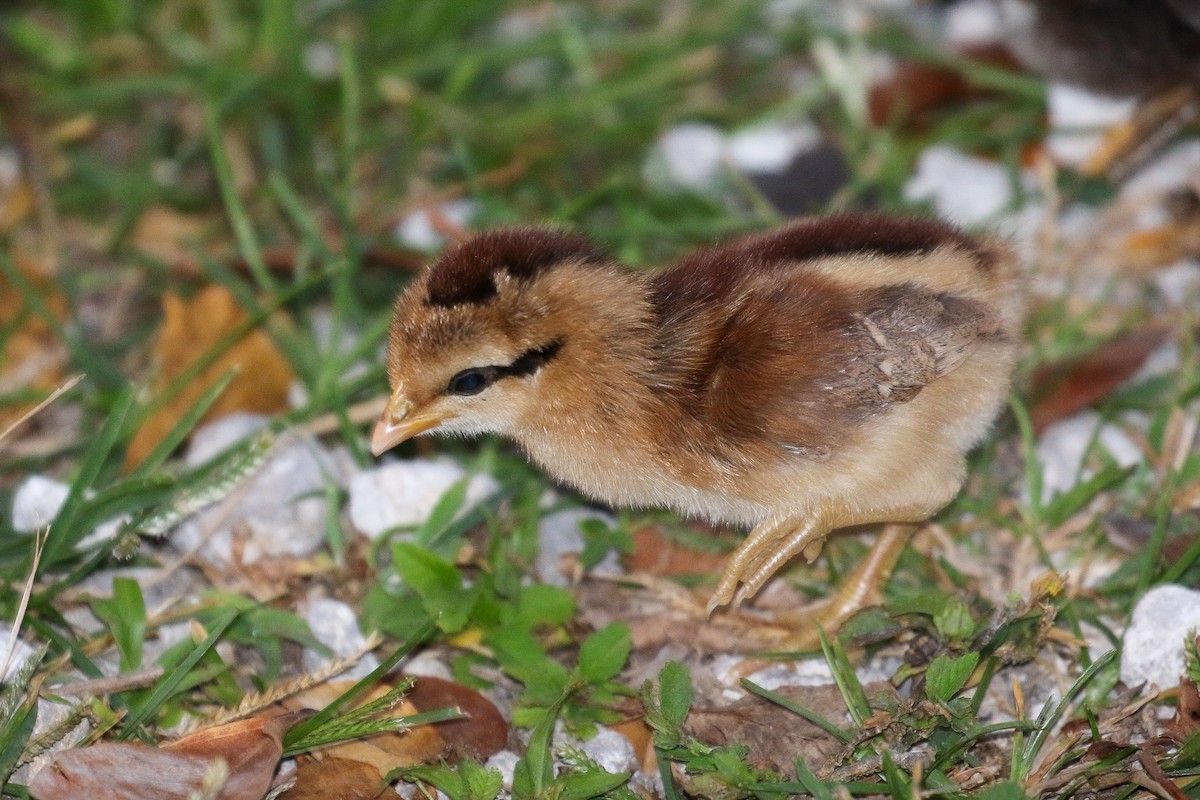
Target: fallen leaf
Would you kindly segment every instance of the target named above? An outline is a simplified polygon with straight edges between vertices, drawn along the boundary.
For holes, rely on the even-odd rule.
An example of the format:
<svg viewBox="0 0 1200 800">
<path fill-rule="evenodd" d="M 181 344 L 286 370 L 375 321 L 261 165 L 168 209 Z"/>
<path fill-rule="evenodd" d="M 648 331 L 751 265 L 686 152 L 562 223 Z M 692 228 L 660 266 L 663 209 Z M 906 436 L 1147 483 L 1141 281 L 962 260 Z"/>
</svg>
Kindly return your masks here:
<svg viewBox="0 0 1200 800">
<path fill-rule="evenodd" d="M 283 714 L 240 721 L 199 732 L 158 748 L 139 744 L 103 743 L 84 748 L 63 751 L 31 781 L 29 788 L 32 795 L 40 800 L 53 800 L 86 797 L 95 800 L 170 800 L 192 796 L 211 784 L 215 776 L 226 775 L 217 794 L 202 794 L 224 800 L 261 800 L 269 789 L 281 756 L 283 732 L 295 721 L 295 715 Z"/>
<path fill-rule="evenodd" d="M 910 60 L 899 63 L 888 79 L 871 87 L 868 98 L 868 112 L 871 123 L 875 125 L 897 124 L 903 128 L 911 126 L 921 117 L 931 111 L 984 94 L 980 87 L 970 81 L 962 71 L 924 61 Z M 996 68 L 1016 71 L 1019 65 L 1010 50 L 1002 43 L 982 43 L 960 48 L 959 56 Z"/>
<path fill-rule="evenodd" d="M 1040 433 L 1051 424 L 1068 417 L 1109 395 L 1137 372 L 1147 358 L 1167 337 L 1170 331 L 1166 326 L 1154 325 L 1141 330 L 1113 337 L 1080 357 L 1041 366 L 1033 373 L 1031 393 L 1035 400 L 1030 413 L 1035 432 Z"/>
<path fill-rule="evenodd" d="M 684 546 L 667 537 L 660 526 L 648 525 L 633 531 L 633 552 L 626 560 L 626 568 L 632 571 L 661 577 L 720 573 L 729 557 L 728 553 L 701 552 Z"/>
<path fill-rule="evenodd" d="M 279 800 L 371 800 L 383 796 L 395 797 L 396 793 L 384 782 L 375 768 L 368 764 L 349 759 L 336 757 L 320 759 L 301 757 L 298 761 L 294 784 L 279 796 Z"/>
<path fill-rule="evenodd" d="M 26 181 L 20 180 L 0 186 L 0 233 L 9 231 L 25 219 L 32 212 L 34 205 L 34 196 L 32 190 Z"/>
<path fill-rule="evenodd" d="M 742 745 L 748 747 L 747 760 L 755 766 L 786 774 L 794 773 L 794 764 L 797 757 L 802 755 L 807 765 L 814 770 L 826 764 L 844 748 L 842 742 L 815 724 L 773 702 L 754 696 L 720 708 L 694 708 L 688 717 L 684 730 L 706 744 L 715 746 Z M 814 686 L 786 686 L 775 689 L 775 693 L 822 716 L 835 724 L 846 725 L 845 702 L 835 684 Z M 870 689 L 879 690 L 882 686 L 872 685 Z"/>
<path fill-rule="evenodd" d="M 213 419 L 237 411 L 276 413 L 287 408 L 287 391 L 293 377 L 292 370 L 264 330 L 254 329 L 241 338 L 206 367 L 166 404 L 148 418 L 134 437 L 126 453 L 125 467 L 128 471 L 141 462 L 167 434 L 179 419 L 215 382 L 232 369 L 238 371 L 226 390 L 202 419 Z M 205 288 L 188 302 L 170 293 L 164 297 L 164 320 L 153 349 L 159 371 L 152 385 L 155 391 L 163 390 L 213 348 L 222 338 L 245 322 L 247 315 L 224 287 L 214 285 Z"/>
<path fill-rule="evenodd" d="M 294 784 L 280 800 L 316 800 L 320 798 L 375 798 L 386 786 L 382 778 L 397 768 L 445 760 L 452 762 L 464 757 L 483 759 L 502 748 L 507 744 L 508 727 L 498 709 L 478 692 L 456 683 L 439 678 L 418 676 L 412 690 L 390 713 L 396 717 L 456 706 L 471 715 L 466 719 L 417 727 L 403 733 L 385 733 L 325 748 L 298 758 L 298 774 Z M 353 683 L 338 682 L 322 685 L 284 701 L 285 708 L 318 710 L 339 697 Z M 394 687 L 380 683 L 360 701 L 366 703 L 381 696 Z"/>
<path fill-rule="evenodd" d="M 508 725 L 494 704 L 475 690 L 455 682 L 431 676 L 419 676 L 407 698 L 418 711 L 425 712 L 456 706 L 467 714 L 467 718 L 437 724 L 436 729 L 448 748 L 439 755 L 452 763 L 463 757 L 484 759 L 504 748 L 508 737 Z"/>
<path fill-rule="evenodd" d="M 39 314 L 20 289 L 0 275 L 0 330 L 11 331 L 4 339 L 0 352 L 0 395 L 29 390 L 40 395 L 50 392 L 63 382 L 67 351 L 46 319 Z M 66 298 L 51 281 L 35 273 L 32 268 L 23 270 L 18 261 L 18 267 L 36 294 L 36 298 L 55 320 L 66 320 L 68 307 Z M 36 401 L 0 406 L 0 430 L 5 429 L 36 405 Z"/>
<path fill-rule="evenodd" d="M 623 736 L 631 745 L 638 760 L 639 766 L 643 772 L 652 773 L 657 765 L 657 757 L 653 741 L 653 731 L 643 719 L 637 718 L 612 725 L 611 729 Z"/>
<path fill-rule="evenodd" d="M 342 758 L 370 765 L 375 768 L 377 778 L 400 766 L 409 766 L 435 760 L 447 747 L 435 726 L 425 725 L 400 733 L 391 732 L 363 738 L 324 748 L 302 757 L 319 759 Z M 354 684 L 349 681 L 337 681 L 320 685 L 282 701 L 282 706 L 291 709 L 320 710 L 339 697 Z M 391 711 L 389 716 L 397 717 L 415 714 L 419 710 L 405 697 Z M 380 698 L 394 687 L 381 683 L 365 694 L 358 705 Z"/>
<path fill-rule="evenodd" d="M 1179 697 L 1177 710 L 1173 717 L 1164 727 L 1165 734 L 1177 743 L 1182 745 L 1200 731 L 1200 693 L 1195 682 L 1187 678 L 1181 678 L 1179 686 Z"/>
<path fill-rule="evenodd" d="M 145 209 L 134 225 L 130 238 L 132 245 L 153 258 L 166 264 L 172 264 L 179 260 L 191 258 L 191 249 L 213 226 L 213 220 L 200 215 L 183 213 L 164 205 L 152 205 Z"/>
</svg>

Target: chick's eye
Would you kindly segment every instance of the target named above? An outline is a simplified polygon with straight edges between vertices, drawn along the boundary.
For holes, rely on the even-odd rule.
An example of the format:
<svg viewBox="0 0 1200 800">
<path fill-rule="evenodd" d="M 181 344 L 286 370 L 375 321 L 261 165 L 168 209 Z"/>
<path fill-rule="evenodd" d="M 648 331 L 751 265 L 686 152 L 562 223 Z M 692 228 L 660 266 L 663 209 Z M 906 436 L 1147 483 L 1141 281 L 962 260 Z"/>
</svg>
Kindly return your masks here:
<svg viewBox="0 0 1200 800">
<path fill-rule="evenodd" d="M 460 372 L 451 379 L 448 386 L 448 392 L 457 395 L 471 395 L 476 394 L 483 390 L 489 383 L 488 375 L 481 369 L 468 369 Z"/>
</svg>

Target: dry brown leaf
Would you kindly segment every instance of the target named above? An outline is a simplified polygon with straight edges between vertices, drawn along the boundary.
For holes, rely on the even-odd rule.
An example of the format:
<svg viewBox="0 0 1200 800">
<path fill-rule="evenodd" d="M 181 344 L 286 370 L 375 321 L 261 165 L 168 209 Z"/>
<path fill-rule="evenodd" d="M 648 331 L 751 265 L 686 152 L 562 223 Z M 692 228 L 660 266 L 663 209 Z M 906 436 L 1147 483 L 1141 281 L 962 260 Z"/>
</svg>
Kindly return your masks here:
<svg viewBox="0 0 1200 800">
<path fill-rule="evenodd" d="M 1031 419 L 1035 430 L 1039 433 L 1052 423 L 1068 417 L 1107 396 L 1127 380 L 1139 369 L 1146 359 L 1168 337 L 1169 329 L 1164 326 L 1150 326 L 1145 329 L 1113 337 L 1081 357 L 1067 361 L 1048 364 L 1038 368 L 1032 378 L 1032 394 L 1036 399 L 1031 410 Z"/>
<path fill-rule="evenodd" d="M 147 208 L 138 219 L 131 234 L 132 244 L 153 258 L 167 264 L 190 258 L 192 245 L 202 239 L 204 235 L 212 226 L 211 220 L 200 215 L 183 213 L 164 205 L 154 205 Z"/>
<path fill-rule="evenodd" d="M 379 778 L 398 767 L 420 764 L 435 760 L 446 748 L 446 744 L 434 726 L 425 725 L 415 728 L 405 733 L 385 733 L 325 748 L 303 758 L 327 759 L 336 758 L 352 760 L 373 766 Z M 283 701 L 285 708 L 318 710 L 325 707 L 353 685 L 350 681 L 339 681 L 321 685 Z M 391 712 L 391 716 L 399 717 L 418 713 L 418 709 L 407 699 L 403 699 Z M 379 683 L 362 698 L 361 703 L 377 699 L 394 687 Z"/>
<path fill-rule="evenodd" d="M 842 742 L 815 724 L 776 704 L 759 697 L 749 697 L 731 705 L 719 708 L 694 708 L 685 725 L 687 732 L 706 744 L 721 746 L 737 744 L 748 747 L 747 759 L 753 765 L 786 774 L 793 774 L 795 759 L 801 754 L 809 768 L 817 769 L 829 763 L 833 756 L 843 749 Z M 844 701 L 836 685 L 786 686 L 775 689 L 775 693 L 817 713 L 836 724 L 842 724 L 846 715 Z M 868 688 L 875 690 L 882 688 L 874 685 Z"/>
<path fill-rule="evenodd" d="M 448 748 L 439 756 L 453 763 L 463 757 L 484 759 L 504 748 L 508 737 L 508 724 L 494 704 L 475 690 L 452 681 L 430 676 L 419 676 L 407 698 L 419 712 L 427 712 L 455 706 L 467 714 L 467 718 L 437 724 L 436 729 Z"/>
<path fill-rule="evenodd" d="M 34 207 L 34 194 L 28 183 L 22 179 L 0 187 L 0 232 L 7 232 L 28 217 Z"/>
<path fill-rule="evenodd" d="M 653 731 L 643 719 L 637 718 L 612 725 L 611 729 L 623 736 L 632 746 L 641 770 L 652 775 L 657 769 L 657 758 L 653 740 Z"/>
<path fill-rule="evenodd" d="M 93 800 L 169 800 L 188 797 L 191 793 L 200 791 L 206 780 L 220 774 L 219 761 L 228 766 L 224 784 L 215 797 L 221 800 L 262 800 L 269 788 L 281 756 L 283 732 L 295 721 L 294 715 L 285 714 L 240 721 L 201 732 L 157 748 L 138 744 L 104 743 L 60 753 L 53 762 L 35 776 L 29 787 L 32 795 L 42 800 L 89 798 Z"/>
<path fill-rule="evenodd" d="M 922 61 L 909 60 L 900 62 L 887 80 L 871 87 L 868 98 L 868 112 L 871 123 L 878 126 L 892 124 L 908 128 L 929 112 L 982 95 L 984 91 L 972 82 L 959 70 Z M 1014 56 L 1004 44 L 990 42 L 962 47 L 957 55 L 1000 69 L 1013 70 L 1019 68 Z"/>
<path fill-rule="evenodd" d="M 345 758 L 325 758 L 320 760 L 303 756 L 298 761 L 294 784 L 280 796 L 278 800 L 371 800 L 384 796 L 396 797 L 396 793 L 384 782 L 375 768 L 368 764 Z"/>
<path fill-rule="evenodd" d="M 287 408 L 287 391 L 293 377 L 290 367 L 263 330 L 255 328 L 223 353 L 164 406 L 146 420 L 133 439 L 126 454 L 125 467 L 130 470 L 145 458 L 200 396 L 232 368 L 238 371 L 227 389 L 208 411 L 204 419 L 212 419 L 237 411 L 276 413 Z M 164 297 L 164 320 L 153 349 L 159 371 L 151 388 L 161 391 L 205 354 L 225 336 L 245 321 L 248 316 L 224 287 L 214 285 L 205 288 L 188 302 L 170 293 Z"/>
<path fill-rule="evenodd" d="M 1179 744 L 1183 744 L 1200 730 L 1200 693 L 1195 682 L 1187 678 L 1182 678 L 1180 682 L 1178 707 L 1174 716 L 1164 727 L 1165 734 Z"/>
<path fill-rule="evenodd" d="M 0 329 L 13 331 L 5 339 L 0 350 L 0 396 L 25 389 L 47 394 L 63 382 L 67 351 L 45 319 L 29 306 L 23 293 L 0 275 Z M 57 320 L 65 320 L 67 315 L 67 300 L 51 281 L 39 276 L 32 267 L 24 270 L 19 262 L 18 267 L 37 293 L 40 301 Z M 0 430 L 5 429 L 37 403 L 0 406 Z"/>
<path fill-rule="evenodd" d="M 720 573 L 729 557 L 727 553 L 702 552 L 688 548 L 668 538 L 660 526 L 646 525 L 633 532 L 633 552 L 626 560 L 626 566 L 630 571 L 663 577 L 674 576 Z"/>
<path fill-rule="evenodd" d="M 404 733 L 386 733 L 327 748 L 298 758 L 298 773 L 294 786 L 281 796 L 281 800 L 316 800 L 320 798 L 375 798 L 385 787 L 382 778 L 396 768 L 444 760 L 453 761 L 463 757 L 485 758 L 503 747 L 507 741 L 507 725 L 494 705 L 475 691 L 450 681 L 431 677 L 417 677 L 412 691 L 392 712 L 392 717 L 456 706 L 470 714 L 468 719 L 418 727 Z M 289 708 L 319 709 L 333 701 L 353 684 L 344 681 L 325 684 L 284 701 L 283 705 Z M 382 684 L 373 688 L 361 702 L 377 699 L 393 687 Z"/>
</svg>

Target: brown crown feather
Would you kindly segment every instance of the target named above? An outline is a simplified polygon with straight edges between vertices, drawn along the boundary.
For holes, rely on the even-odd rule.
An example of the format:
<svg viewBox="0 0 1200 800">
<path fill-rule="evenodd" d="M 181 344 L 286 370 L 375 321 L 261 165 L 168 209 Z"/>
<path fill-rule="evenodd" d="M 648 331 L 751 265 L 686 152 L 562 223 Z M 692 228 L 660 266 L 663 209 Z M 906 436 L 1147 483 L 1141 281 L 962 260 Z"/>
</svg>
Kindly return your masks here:
<svg viewBox="0 0 1200 800">
<path fill-rule="evenodd" d="M 595 245 L 583 237 L 569 232 L 533 227 L 513 227 L 492 230 L 477 235 L 448 249 L 430 266 L 427 301 L 429 305 L 447 307 L 463 304 L 478 304 L 486 302 L 496 295 L 495 274 L 504 272 L 518 279 L 527 280 L 562 263 L 594 264 L 603 262 L 603 255 Z"/>
</svg>

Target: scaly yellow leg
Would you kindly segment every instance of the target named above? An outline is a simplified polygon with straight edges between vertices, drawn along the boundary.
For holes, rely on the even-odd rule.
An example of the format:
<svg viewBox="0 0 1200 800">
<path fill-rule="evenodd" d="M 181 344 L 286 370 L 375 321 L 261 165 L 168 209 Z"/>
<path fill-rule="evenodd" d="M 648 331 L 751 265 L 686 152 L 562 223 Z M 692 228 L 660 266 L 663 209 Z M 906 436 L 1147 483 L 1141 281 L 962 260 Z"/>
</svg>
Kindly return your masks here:
<svg viewBox="0 0 1200 800">
<path fill-rule="evenodd" d="M 820 613 L 819 622 L 827 631 L 835 630 L 855 613 L 865 607 L 879 603 L 882 598 L 882 592 L 903 550 L 917 529 L 917 525 L 909 523 L 890 523 L 885 525 L 867 556 L 844 582 L 838 592 Z"/>
<path fill-rule="evenodd" d="M 738 605 L 751 596 L 787 561 L 802 551 L 811 561 L 819 552 L 821 543 L 834 527 L 851 523 L 843 522 L 840 514 L 819 510 L 804 519 L 768 519 L 756 526 L 731 558 L 708 606 L 709 615 L 719 606 L 731 603 Z"/>
</svg>

